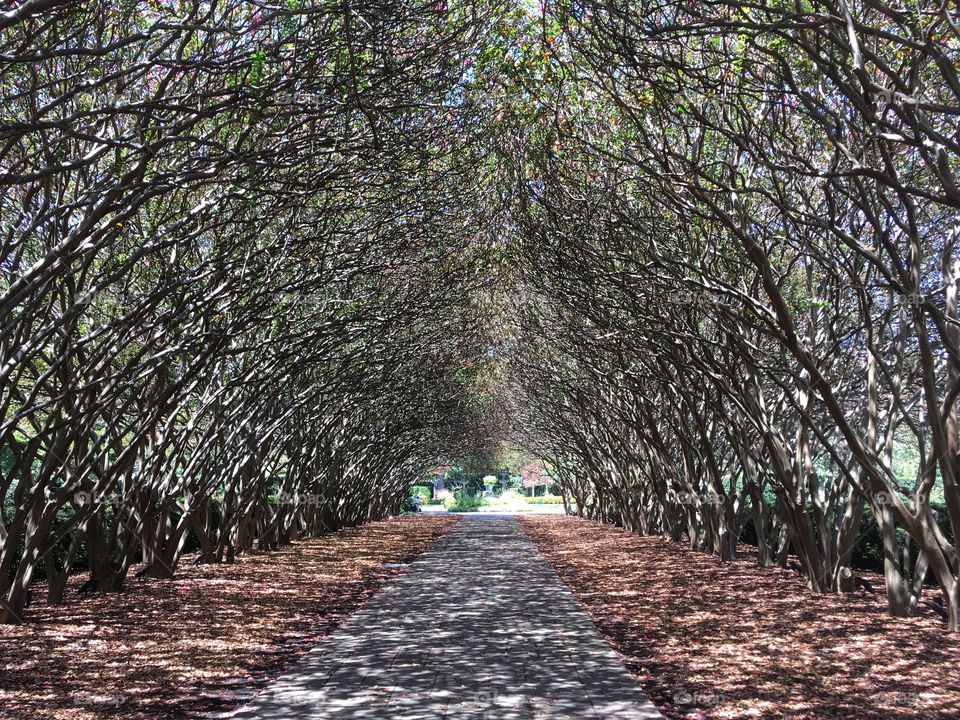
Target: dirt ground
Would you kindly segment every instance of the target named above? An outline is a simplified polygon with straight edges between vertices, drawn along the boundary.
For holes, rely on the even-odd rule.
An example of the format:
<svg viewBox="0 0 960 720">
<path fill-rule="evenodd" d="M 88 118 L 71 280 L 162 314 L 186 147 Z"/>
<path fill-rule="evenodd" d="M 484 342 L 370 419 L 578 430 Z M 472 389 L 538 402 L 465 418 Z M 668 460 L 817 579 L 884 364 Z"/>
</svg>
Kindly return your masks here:
<svg viewBox="0 0 960 720">
<path fill-rule="evenodd" d="M 960 638 L 945 634 L 941 620 L 928 611 L 915 618 L 899 619 L 886 616 L 886 601 L 881 595 L 820 595 L 809 592 L 798 575 L 788 570 L 759 568 L 750 558 L 727 563 L 661 538 L 639 536 L 617 528 L 570 517 L 517 517 L 524 529 L 586 608 L 594 622 L 668 718 L 785 718 L 811 720 L 837 719 L 960 718 Z"/>
<path fill-rule="evenodd" d="M 385 563 L 406 562 L 427 548 L 457 522 L 457 517 L 419 515 L 396 518 L 297 543 L 277 551 L 243 556 L 233 565 L 184 565 L 174 580 L 129 580 L 124 593 L 83 597 L 76 592 L 84 577 L 73 578 L 64 605 L 53 607 L 37 601 L 28 610 L 25 624 L 0 626 L 0 718 L 56 719 L 191 717 L 220 714 L 242 704 L 327 633 L 400 569 L 384 567 Z M 44 587 L 38 586 L 33 595 L 44 597 Z"/>
</svg>

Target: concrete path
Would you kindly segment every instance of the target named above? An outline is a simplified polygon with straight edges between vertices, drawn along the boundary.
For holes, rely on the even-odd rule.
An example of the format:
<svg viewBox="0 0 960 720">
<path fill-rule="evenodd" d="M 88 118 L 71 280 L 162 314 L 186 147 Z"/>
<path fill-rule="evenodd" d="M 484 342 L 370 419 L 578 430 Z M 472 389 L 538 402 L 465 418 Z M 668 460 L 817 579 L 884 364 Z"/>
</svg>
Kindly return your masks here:
<svg viewBox="0 0 960 720">
<path fill-rule="evenodd" d="M 512 518 L 471 514 L 322 642 L 235 717 L 272 719 L 311 718 L 365 719 L 464 718 L 515 719 L 546 718 L 645 720 L 661 717 L 563 583 Z"/>
</svg>

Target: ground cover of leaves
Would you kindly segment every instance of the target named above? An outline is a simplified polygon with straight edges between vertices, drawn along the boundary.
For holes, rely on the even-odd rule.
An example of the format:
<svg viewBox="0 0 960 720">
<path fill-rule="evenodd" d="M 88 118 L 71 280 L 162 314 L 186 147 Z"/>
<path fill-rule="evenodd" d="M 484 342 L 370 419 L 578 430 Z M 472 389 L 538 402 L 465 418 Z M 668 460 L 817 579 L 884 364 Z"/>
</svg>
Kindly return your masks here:
<svg viewBox="0 0 960 720">
<path fill-rule="evenodd" d="M 295 543 L 277 551 L 240 556 L 234 565 L 184 565 L 173 580 L 129 580 L 123 593 L 81 597 L 76 590 L 85 578 L 73 577 L 64 605 L 53 607 L 37 601 L 28 609 L 25 624 L 0 626 L 0 718 L 63 719 L 215 717 L 243 704 L 319 640 L 400 570 L 383 565 L 408 562 L 455 525 L 457 517 L 416 515 L 394 518 Z M 42 597 L 44 588 L 38 585 L 33 594 Z"/>
<path fill-rule="evenodd" d="M 524 517 L 516 519 L 590 614 L 593 621 L 667 718 L 759 718 L 888 720 L 902 718 L 960 718 L 960 639 L 945 633 L 941 621 L 930 612 L 906 620 L 886 616 L 886 600 L 878 595 L 820 595 L 809 592 L 798 575 L 788 570 L 759 568 L 750 558 L 727 563 L 661 538 L 640 536 L 615 527 L 570 517 Z"/>
</svg>

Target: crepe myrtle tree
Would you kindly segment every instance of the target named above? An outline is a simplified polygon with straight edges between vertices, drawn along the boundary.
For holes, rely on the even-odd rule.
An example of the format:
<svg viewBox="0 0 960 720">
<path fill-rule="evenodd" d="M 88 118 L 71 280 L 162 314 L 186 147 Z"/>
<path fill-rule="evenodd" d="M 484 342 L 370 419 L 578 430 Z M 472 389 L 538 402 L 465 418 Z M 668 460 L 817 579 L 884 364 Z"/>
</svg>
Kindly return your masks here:
<svg viewBox="0 0 960 720">
<path fill-rule="evenodd" d="M 34 580 L 43 575 L 50 602 L 59 602 L 78 562 L 89 575 L 84 590 L 117 591 L 131 574 L 170 578 L 190 551 L 193 562 L 232 562 L 238 554 L 396 513 L 408 484 L 444 460 L 496 457 L 508 442 L 550 470 L 570 511 L 733 559 L 749 527 L 761 566 L 795 566 L 815 592 L 855 590 L 853 552 L 865 513 L 881 531 L 886 595 L 893 615 L 914 614 L 928 581 L 939 589 L 948 630 L 960 630 L 960 441 L 956 419 L 960 380 L 960 319 L 957 312 L 958 22 L 951 5 L 814 0 L 746 5 L 732 1 L 635 3 L 552 0 L 534 8 L 486 2 L 335 4 L 173 0 L 154 4 L 28 2 L 2 13 L 0 165 L 0 449 L 0 621 L 22 620 Z M 894 460 L 907 446 L 917 460 L 909 475 Z"/>
<path fill-rule="evenodd" d="M 811 587 L 826 592 L 854 588 L 850 557 L 864 506 L 874 515 L 883 537 L 887 596 L 893 615 L 913 613 L 929 571 L 943 594 L 949 629 L 958 629 L 960 606 L 956 544 L 958 522 L 956 395 L 955 167 L 957 23 L 944 7 L 791 3 L 749 8 L 733 3 L 632 4 L 548 3 L 541 20 L 541 45 L 558 69 L 552 117 L 520 159 L 515 221 L 522 228 L 515 259 L 525 284 L 520 336 L 510 365 L 517 392 L 552 409 L 536 419 L 530 412 L 531 440 L 562 465 L 574 454 L 585 478 L 565 477 L 582 513 L 675 535 L 674 513 L 687 514 L 689 542 L 730 558 L 745 517 L 752 520 L 763 564 L 784 563 L 792 550 Z M 915 479 L 893 472 L 892 452 L 906 437 L 922 458 Z M 933 494 L 943 496 L 942 510 L 930 506 Z M 665 484 L 689 502 L 672 501 Z"/>
<path fill-rule="evenodd" d="M 483 324 L 475 309 L 459 307 L 454 289 L 481 283 L 469 246 L 450 230 L 472 211 L 467 169 L 476 159 L 453 143 L 449 130 L 464 62 L 495 13 L 486 5 L 341 7 L 335 11 L 298 1 L 275 5 L 244 1 L 204 3 L 27 3 L 3 15 L 0 78 L 4 117 L 0 162 L 3 223 L 0 293 L 0 443 L 9 458 L 0 477 L 0 620 L 18 622 L 29 602 L 31 581 L 41 570 L 52 602 L 59 602 L 76 559 L 84 556 L 91 590 L 119 590 L 132 567 L 140 575 L 171 577 L 190 543 L 200 547 L 195 562 L 231 561 L 256 543 L 263 548 L 397 512 L 402 491 L 421 464 L 432 462 L 460 388 L 447 379 L 477 350 L 468 343 L 448 353 L 431 352 L 451 331 Z"/>
</svg>

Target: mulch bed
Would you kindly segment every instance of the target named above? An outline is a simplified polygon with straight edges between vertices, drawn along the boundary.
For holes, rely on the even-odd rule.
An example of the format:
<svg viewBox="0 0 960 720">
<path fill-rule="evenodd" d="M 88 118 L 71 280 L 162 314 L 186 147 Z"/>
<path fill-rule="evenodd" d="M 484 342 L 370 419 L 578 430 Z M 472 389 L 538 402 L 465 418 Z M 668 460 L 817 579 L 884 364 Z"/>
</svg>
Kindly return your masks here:
<svg viewBox="0 0 960 720">
<path fill-rule="evenodd" d="M 517 517 L 523 528 L 591 615 L 593 621 L 667 718 L 761 718 L 822 719 L 960 718 L 960 638 L 945 634 L 943 623 L 930 612 L 905 620 L 887 616 L 885 597 L 864 595 L 820 595 L 809 592 L 800 578 L 790 570 L 762 569 L 748 559 L 725 563 L 662 538 L 639 536 L 614 527 L 569 517 Z"/>
<path fill-rule="evenodd" d="M 404 563 L 417 556 L 457 523 L 456 517 L 419 515 L 396 518 L 297 543 L 277 551 L 242 556 L 232 565 L 183 566 L 174 580 L 129 580 L 122 594 L 79 596 L 76 590 L 85 578 L 73 577 L 63 605 L 53 607 L 37 601 L 27 611 L 26 624 L 0 626 L 0 718 L 138 718 L 215 716 L 242 705 L 402 569 L 384 567 L 384 563 Z M 33 595 L 43 597 L 44 587 L 37 587 Z"/>
</svg>

